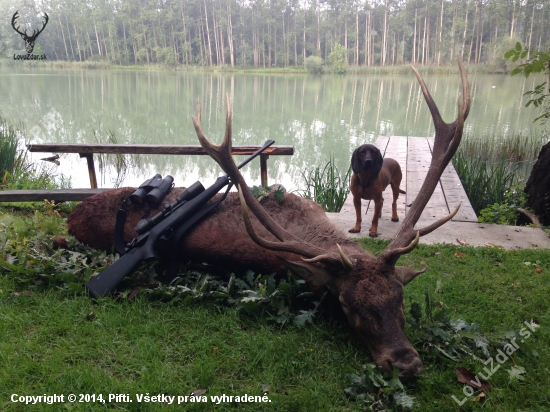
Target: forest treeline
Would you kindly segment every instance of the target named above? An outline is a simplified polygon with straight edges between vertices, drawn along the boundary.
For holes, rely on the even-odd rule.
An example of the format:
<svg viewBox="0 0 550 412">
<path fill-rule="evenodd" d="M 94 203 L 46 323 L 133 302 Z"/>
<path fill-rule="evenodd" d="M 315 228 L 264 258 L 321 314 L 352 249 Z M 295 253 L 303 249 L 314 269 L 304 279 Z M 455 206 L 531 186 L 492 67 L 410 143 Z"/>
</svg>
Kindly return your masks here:
<svg viewBox="0 0 550 412">
<path fill-rule="evenodd" d="M 3 21 L 0 27 L 0 52 L 5 58 L 24 50 L 24 42 L 11 26 L 13 13 L 20 11 L 16 23 L 30 32 L 41 27 L 44 11 L 49 17 L 48 25 L 36 42 L 35 53 L 45 53 L 49 60 L 102 61 L 123 65 L 142 64 L 260 67 L 302 66 L 308 56 L 318 56 L 326 61 L 335 48 L 345 48 L 345 58 L 350 66 L 387 66 L 407 63 L 439 65 L 449 64 L 458 53 L 469 64 L 491 64 L 498 68 L 505 68 L 503 54 L 518 41 L 535 49 L 550 48 L 550 2 L 546 0 L 320 0 L 155 0 L 91 0 L 84 2 L 73 0 L 14 1 L 0 0 Z"/>
</svg>

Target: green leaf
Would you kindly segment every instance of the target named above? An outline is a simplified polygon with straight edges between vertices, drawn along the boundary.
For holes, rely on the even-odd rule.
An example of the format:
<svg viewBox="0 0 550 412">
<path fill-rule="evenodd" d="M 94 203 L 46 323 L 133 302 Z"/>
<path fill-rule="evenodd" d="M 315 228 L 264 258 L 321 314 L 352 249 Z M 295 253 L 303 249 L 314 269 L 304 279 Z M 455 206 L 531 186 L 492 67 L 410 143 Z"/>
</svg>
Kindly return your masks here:
<svg viewBox="0 0 550 412">
<path fill-rule="evenodd" d="M 524 378 L 522 375 L 526 373 L 526 371 L 524 367 L 517 365 L 513 365 L 508 371 L 510 379 L 511 380 L 515 379 L 520 380 L 524 380 Z"/>
<path fill-rule="evenodd" d="M 506 59 L 509 59 L 511 57 L 516 53 L 515 50 L 511 49 L 512 50 L 508 50 L 504 55 L 505 60 Z"/>
<path fill-rule="evenodd" d="M 520 58 L 523 59 L 527 56 L 528 50 L 525 50 L 521 53 Z"/>
<path fill-rule="evenodd" d="M 419 323 L 422 317 L 422 309 L 421 304 L 417 302 L 413 302 L 411 306 L 410 313 L 414 320 L 418 323 Z"/>
<path fill-rule="evenodd" d="M 517 42 L 515 46 L 515 50 L 520 51 L 522 50 L 522 47 L 520 42 Z"/>
<path fill-rule="evenodd" d="M 300 327 L 304 326 L 307 322 L 312 322 L 315 315 L 315 311 L 313 310 L 308 311 L 300 310 L 301 314 L 296 316 L 293 321 L 296 326 Z"/>
<path fill-rule="evenodd" d="M 408 395 L 403 391 L 398 391 L 394 393 L 393 394 L 393 398 L 396 404 L 399 406 L 404 407 L 402 408 L 412 409 L 414 405 L 414 398 Z"/>
</svg>

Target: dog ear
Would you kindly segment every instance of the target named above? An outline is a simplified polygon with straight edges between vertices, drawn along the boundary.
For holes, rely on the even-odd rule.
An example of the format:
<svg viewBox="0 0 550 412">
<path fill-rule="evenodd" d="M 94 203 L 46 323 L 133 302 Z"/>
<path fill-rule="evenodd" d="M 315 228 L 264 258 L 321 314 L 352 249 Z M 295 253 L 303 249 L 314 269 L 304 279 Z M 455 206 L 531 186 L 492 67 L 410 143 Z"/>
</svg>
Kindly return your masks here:
<svg viewBox="0 0 550 412">
<path fill-rule="evenodd" d="M 356 174 L 360 173 L 361 167 L 358 153 L 359 149 L 358 147 L 353 153 L 351 160 L 351 164 L 353 172 Z"/>
<path fill-rule="evenodd" d="M 374 146 L 375 150 L 375 158 L 373 164 L 373 172 L 374 174 L 378 174 L 380 171 L 382 167 L 383 163 L 383 158 L 381 153 L 379 149 L 375 147 Z"/>
</svg>

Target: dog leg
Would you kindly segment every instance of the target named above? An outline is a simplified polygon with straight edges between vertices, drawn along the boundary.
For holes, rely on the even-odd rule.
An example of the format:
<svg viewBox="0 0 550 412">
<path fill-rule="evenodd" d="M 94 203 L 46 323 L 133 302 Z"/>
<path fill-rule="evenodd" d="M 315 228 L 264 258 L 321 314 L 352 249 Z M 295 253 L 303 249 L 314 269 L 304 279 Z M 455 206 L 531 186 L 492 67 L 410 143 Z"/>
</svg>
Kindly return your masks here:
<svg viewBox="0 0 550 412">
<path fill-rule="evenodd" d="M 369 231 L 369 237 L 377 237 L 378 235 L 377 228 L 378 224 L 378 220 L 381 218 L 381 214 L 384 201 L 383 197 L 381 195 L 378 199 L 374 199 L 375 205 L 372 223 L 371 227 Z"/>
<path fill-rule="evenodd" d="M 392 212 L 392 216 L 391 219 L 394 223 L 399 221 L 399 217 L 397 213 L 397 200 L 399 196 L 400 192 L 401 192 L 405 193 L 399 189 L 399 185 L 396 185 L 392 183 L 391 186 L 393 194 Z"/>
<path fill-rule="evenodd" d="M 353 196 L 353 201 L 356 213 L 356 222 L 355 226 L 348 231 L 350 233 L 359 233 L 361 229 L 362 218 L 361 215 L 361 198 L 359 197 Z"/>
</svg>

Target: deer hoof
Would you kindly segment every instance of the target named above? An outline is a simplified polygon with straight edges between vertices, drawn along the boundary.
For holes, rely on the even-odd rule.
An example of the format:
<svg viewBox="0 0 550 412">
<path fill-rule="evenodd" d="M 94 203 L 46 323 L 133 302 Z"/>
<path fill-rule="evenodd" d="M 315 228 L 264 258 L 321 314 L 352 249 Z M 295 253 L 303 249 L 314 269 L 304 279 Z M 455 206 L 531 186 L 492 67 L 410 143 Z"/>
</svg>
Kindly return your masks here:
<svg viewBox="0 0 550 412">
<path fill-rule="evenodd" d="M 400 221 L 399 220 L 399 218 L 392 218 L 391 221 L 396 222 Z"/>
<path fill-rule="evenodd" d="M 376 238 L 374 237 L 378 237 L 379 234 L 376 232 L 369 232 L 369 237 Z"/>
<path fill-rule="evenodd" d="M 352 233 L 358 233 L 360 232 L 360 228 L 357 228 L 355 227 L 351 229 L 347 232 Z"/>
</svg>

